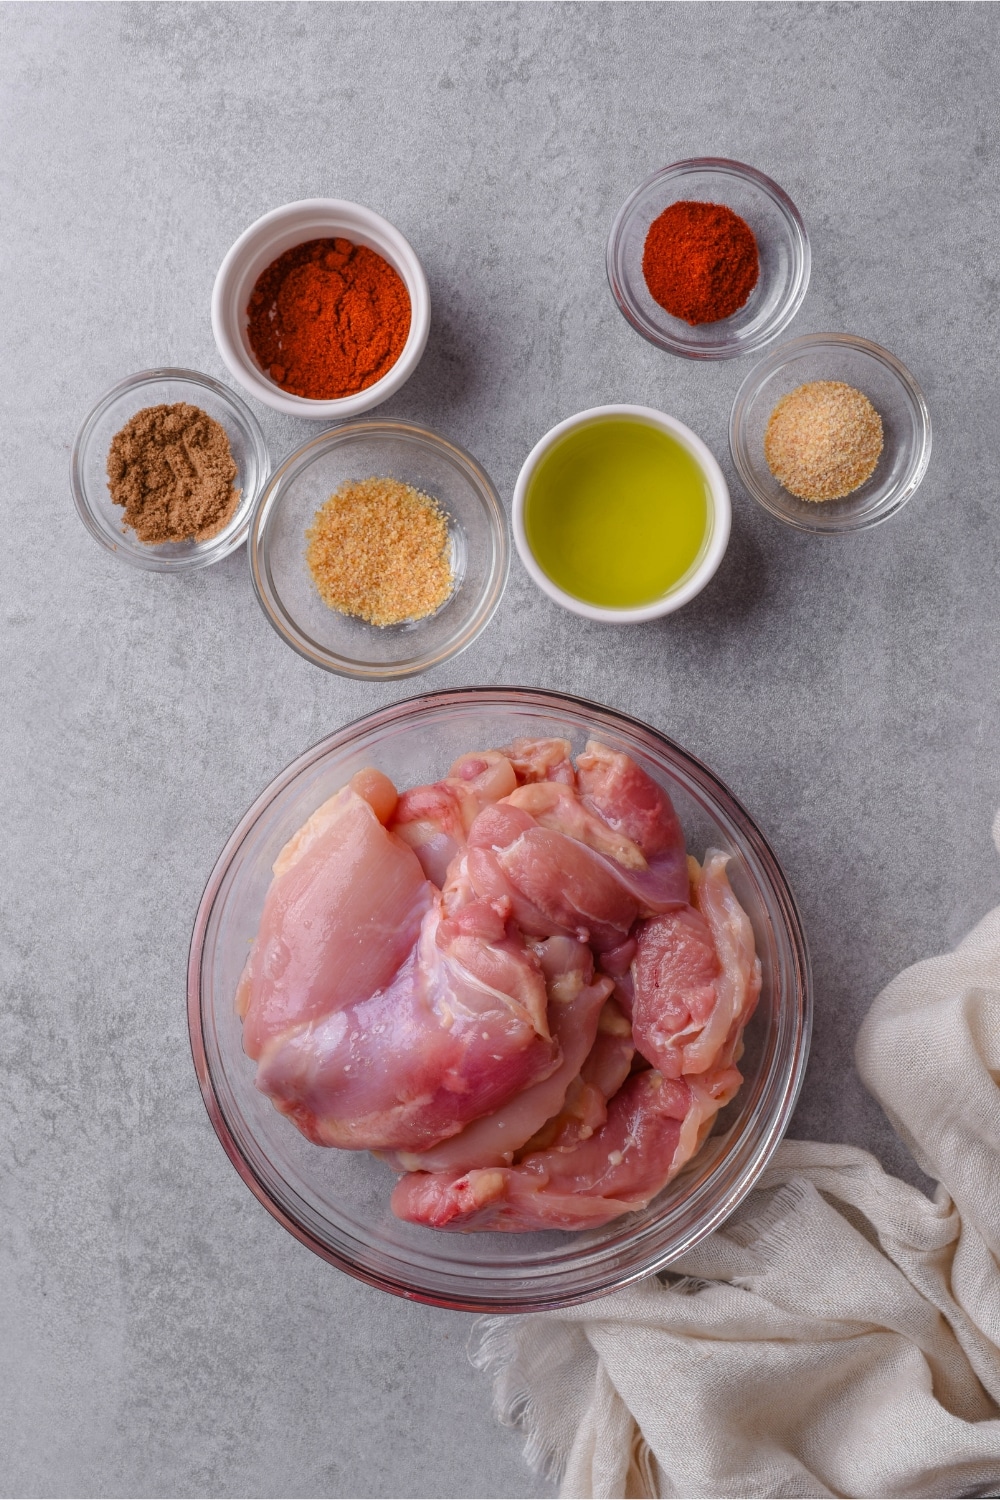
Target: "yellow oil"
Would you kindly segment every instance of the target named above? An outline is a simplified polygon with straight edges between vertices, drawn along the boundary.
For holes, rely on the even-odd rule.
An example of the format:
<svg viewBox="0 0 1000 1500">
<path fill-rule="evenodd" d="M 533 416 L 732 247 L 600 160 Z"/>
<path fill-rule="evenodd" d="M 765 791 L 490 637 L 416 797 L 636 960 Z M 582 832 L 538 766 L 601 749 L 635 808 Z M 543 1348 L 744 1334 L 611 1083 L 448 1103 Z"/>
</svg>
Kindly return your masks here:
<svg viewBox="0 0 1000 1500">
<path fill-rule="evenodd" d="M 543 457 L 528 486 L 523 520 L 529 545 L 540 567 L 559 588 L 583 602 L 605 608 L 638 608 L 663 598 L 689 574 L 707 545 L 711 512 L 710 490 L 702 468 L 687 449 L 664 430 L 637 419 L 606 417 L 566 433 Z"/>
</svg>

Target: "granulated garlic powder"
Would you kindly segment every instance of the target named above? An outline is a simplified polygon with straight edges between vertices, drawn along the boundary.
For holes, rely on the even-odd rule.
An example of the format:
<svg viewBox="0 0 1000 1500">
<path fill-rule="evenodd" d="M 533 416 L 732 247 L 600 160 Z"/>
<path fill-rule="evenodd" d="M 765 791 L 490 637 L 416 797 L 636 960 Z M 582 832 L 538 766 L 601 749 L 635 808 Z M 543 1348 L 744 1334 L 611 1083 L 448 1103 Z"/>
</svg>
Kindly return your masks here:
<svg viewBox="0 0 1000 1500">
<path fill-rule="evenodd" d="M 436 500 L 397 479 L 373 477 L 366 480 L 345 482 L 319 510 L 306 534 L 308 566 L 321 598 L 330 608 L 382 627 L 431 616 L 448 598 L 454 585 L 447 517 Z"/>
<path fill-rule="evenodd" d="M 764 439 L 764 456 L 773 475 L 793 496 L 811 502 L 823 502 L 845 497 L 864 484 L 874 471 L 883 448 L 883 427 L 881 417 L 864 394 L 844 382 L 814 381 L 802 385 L 779 400 L 770 415 Z"/>
</svg>

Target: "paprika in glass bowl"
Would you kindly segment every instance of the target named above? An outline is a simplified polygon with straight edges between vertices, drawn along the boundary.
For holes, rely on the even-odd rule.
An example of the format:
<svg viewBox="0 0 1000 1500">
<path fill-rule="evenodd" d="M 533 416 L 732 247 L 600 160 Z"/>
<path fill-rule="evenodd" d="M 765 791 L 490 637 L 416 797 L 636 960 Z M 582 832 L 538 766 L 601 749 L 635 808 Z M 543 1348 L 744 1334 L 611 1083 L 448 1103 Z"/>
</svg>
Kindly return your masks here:
<svg viewBox="0 0 1000 1500">
<path fill-rule="evenodd" d="M 668 352 L 686 358 L 713 360 L 749 354 L 769 343 L 789 325 L 805 298 L 810 272 L 810 248 L 805 226 L 793 202 L 776 183 L 752 167 L 725 159 L 701 158 L 677 162 L 658 171 L 631 194 L 616 217 L 607 246 L 607 271 L 611 290 L 624 316 L 643 337 Z M 732 280 L 733 298 L 720 295 L 719 263 L 701 254 L 676 255 L 669 268 L 674 298 L 667 298 L 684 316 L 674 316 L 653 295 L 644 270 L 644 254 L 651 227 L 672 206 L 681 204 L 720 206 L 711 226 L 724 277 Z M 747 268 L 747 227 L 756 242 L 758 272 L 755 280 Z"/>
<path fill-rule="evenodd" d="M 420 261 L 404 236 L 383 217 L 363 205 L 337 199 L 307 199 L 276 208 L 248 227 L 228 252 L 217 274 L 212 297 L 212 328 L 219 353 L 232 374 L 250 394 L 284 414 L 330 423 L 359 415 L 384 402 L 406 382 L 421 359 L 430 329 L 430 293 Z M 366 310 L 374 304 L 391 323 L 383 340 L 364 317 L 352 319 L 348 307 L 344 321 L 364 344 L 357 381 L 344 380 L 344 350 L 338 329 L 318 328 L 311 339 L 308 317 L 300 318 L 303 309 L 320 306 L 328 324 L 330 309 L 322 309 L 332 291 L 318 286 L 324 272 L 340 273 L 347 258 L 357 259 L 359 250 L 367 261 L 369 274 L 394 282 L 397 295 L 362 297 Z M 283 306 L 308 373 L 314 376 L 326 356 L 332 358 L 330 389 L 344 388 L 345 393 L 319 399 L 287 388 L 295 383 L 276 361 L 282 357 L 272 327 L 271 309 Z M 269 303 L 252 317 L 251 300 L 257 290 Z M 331 267 L 315 247 L 327 241 Z M 404 288 L 409 307 L 408 327 L 402 302 Z"/>
</svg>

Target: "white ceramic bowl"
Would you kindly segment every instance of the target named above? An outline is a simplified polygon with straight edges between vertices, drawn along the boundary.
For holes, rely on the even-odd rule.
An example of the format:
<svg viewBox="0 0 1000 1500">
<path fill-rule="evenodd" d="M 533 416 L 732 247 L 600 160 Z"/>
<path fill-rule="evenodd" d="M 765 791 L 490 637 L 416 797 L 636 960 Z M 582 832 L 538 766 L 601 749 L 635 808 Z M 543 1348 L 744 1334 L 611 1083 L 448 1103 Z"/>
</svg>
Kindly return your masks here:
<svg viewBox="0 0 1000 1500">
<path fill-rule="evenodd" d="M 515 486 L 512 520 L 515 543 L 525 570 L 542 591 L 565 608 L 588 619 L 612 623 L 637 623 L 657 618 L 677 610 L 700 593 L 714 575 L 726 551 L 731 528 L 731 503 L 727 483 L 719 465 L 705 443 L 683 423 L 657 410 L 641 406 L 622 404 L 601 406 L 583 411 L 554 426 L 533 448 L 523 464 Z M 530 482 L 542 458 L 566 433 L 603 419 L 624 417 L 644 422 L 663 430 L 685 447 L 697 462 L 707 481 L 710 497 L 710 512 L 707 537 L 698 560 L 688 574 L 672 589 L 653 602 L 639 607 L 618 609 L 592 605 L 564 591 L 542 570 L 530 547 L 525 526 L 525 504 Z"/>
<path fill-rule="evenodd" d="M 430 297 L 425 273 L 412 247 L 399 231 L 377 213 L 361 205 L 337 199 L 307 199 L 271 211 L 247 228 L 228 252 L 217 274 L 212 297 L 212 327 L 219 354 L 234 377 L 249 393 L 272 408 L 290 415 L 329 422 L 356 416 L 384 402 L 402 386 L 415 369 L 423 353 L 430 329 Z M 312 239 L 341 237 L 374 250 L 393 266 L 405 283 L 411 302 L 411 326 L 400 358 L 380 380 L 356 394 L 332 400 L 313 400 L 283 391 L 260 366 L 247 339 L 247 306 L 259 275 L 281 254 Z"/>
</svg>

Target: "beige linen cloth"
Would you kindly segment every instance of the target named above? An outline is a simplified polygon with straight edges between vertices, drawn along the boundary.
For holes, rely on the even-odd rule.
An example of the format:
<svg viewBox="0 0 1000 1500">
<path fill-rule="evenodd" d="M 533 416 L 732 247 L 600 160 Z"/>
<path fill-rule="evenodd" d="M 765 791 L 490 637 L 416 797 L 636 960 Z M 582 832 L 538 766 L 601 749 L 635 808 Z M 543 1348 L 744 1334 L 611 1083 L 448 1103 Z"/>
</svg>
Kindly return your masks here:
<svg viewBox="0 0 1000 1500">
<path fill-rule="evenodd" d="M 673 1268 L 684 1278 L 665 1285 L 654 1279 L 578 1308 L 519 1319 L 482 1319 L 474 1332 L 473 1361 L 493 1375 L 501 1419 L 526 1429 L 528 1461 L 562 1480 L 562 1494 L 575 1497 L 698 1496 L 953 1496 L 1000 1492 L 1000 907 L 985 918 L 953 953 L 915 964 L 881 992 L 861 1030 L 855 1055 L 860 1074 L 925 1172 L 940 1183 L 933 1199 L 885 1173 L 871 1155 L 854 1147 L 788 1140 L 779 1148 L 759 1186 L 729 1222 Z M 1000 814 L 993 836 L 1000 849 Z"/>
</svg>

